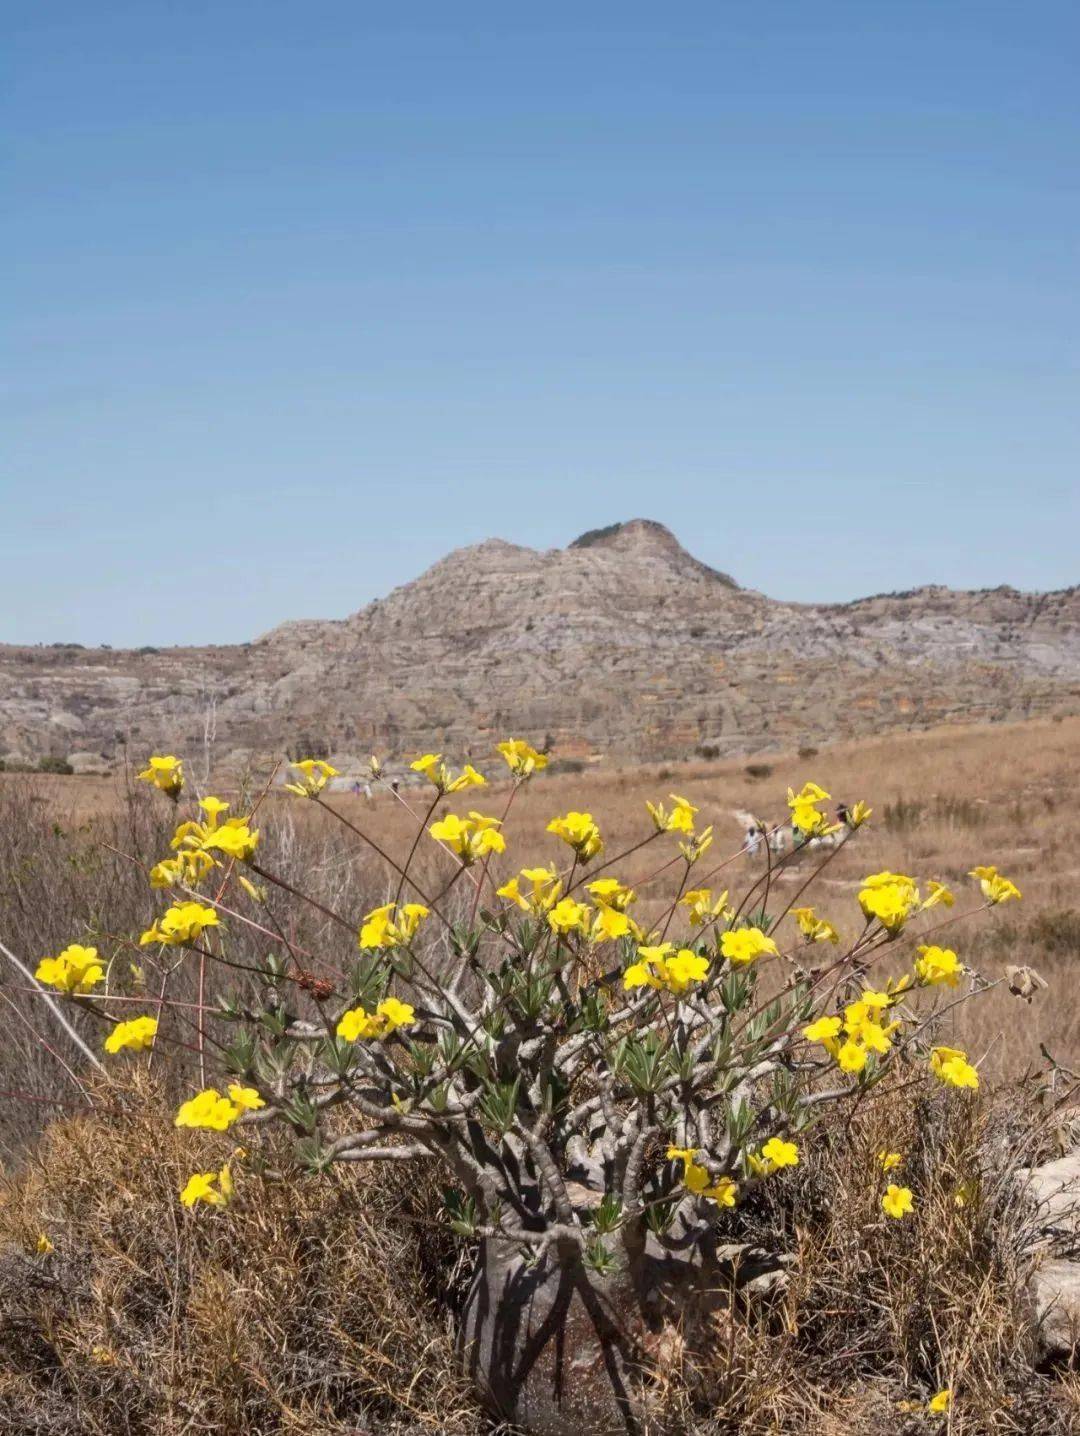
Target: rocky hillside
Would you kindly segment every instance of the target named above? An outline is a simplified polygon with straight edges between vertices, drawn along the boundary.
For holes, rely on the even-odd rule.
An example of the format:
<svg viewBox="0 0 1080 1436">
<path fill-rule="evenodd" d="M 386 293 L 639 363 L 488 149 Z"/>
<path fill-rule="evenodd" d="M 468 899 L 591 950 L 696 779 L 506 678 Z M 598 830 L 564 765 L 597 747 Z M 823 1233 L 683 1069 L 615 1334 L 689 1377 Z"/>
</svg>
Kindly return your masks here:
<svg viewBox="0 0 1080 1436">
<path fill-rule="evenodd" d="M 0 646 L 0 753 L 27 760 L 46 754 L 73 757 L 77 767 L 117 763 L 127 742 L 138 756 L 154 745 L 186 750 L 210 740 L 218 762 L 234 765 L 301 746 L 351 758 L 441 746 L 464 756 L 511 732 L 551 743 L 562 757 L 612 752 L 651 758 L 754 751 L 949 721 L 990 721 L 1080 709 L 1080 588 L 1033 595 L 1006 588 L 971 593 L 931 587 L 838 605 L 798 605 L 773 601 L 696 560 L 658 523 L 637 520 L 588 533 L 565 549 L 539 552 L 495 539 L 453 552 L 416 579 L 344 620 L 288 623 L 247 645 L 130 651 Z"/>
</svg>

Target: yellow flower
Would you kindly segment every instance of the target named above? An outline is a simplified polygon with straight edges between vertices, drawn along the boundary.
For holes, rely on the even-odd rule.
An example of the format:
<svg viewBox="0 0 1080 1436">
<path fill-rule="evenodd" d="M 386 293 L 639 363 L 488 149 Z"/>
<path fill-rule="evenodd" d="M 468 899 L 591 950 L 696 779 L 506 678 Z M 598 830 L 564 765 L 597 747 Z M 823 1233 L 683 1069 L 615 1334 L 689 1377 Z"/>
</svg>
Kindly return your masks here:
<svg viewBox="0 0 1080 1436">
<path fill-rule="evenodd" d="M 629 904 L 635 900 L 635 892 L 613 876 L 595 880 L 587 885 L 587 890 L 596 902 L 623 912 Z"/>
<path fill-rule="evenodd" d="M 230 1167 L 226 1162 L 220 1170 L 218 1177 L 220 1193 L 227 1203 L 232 1199 L 235 1189 Z M 238 1154 L 244 1155 L 243 1148 L 236 1149 Z"/>
<path fill-rule="evenodd" d="M 680 904 L 688 909 L 689 922 L 692 927 L 702 926 L 715 919 L 733 915 L 728 903 L 728 893 L 725 889 L 714 902 L 709 887 L 687 891 L 680 899 Z"/>
<path fill-rule="evenodd" d="M 104 979 L 104 970 L 99 960 L 97 949 L 72 943 L 56 957 L 41 959 L 35 973 L 35 978 L 40 982 L 70 994 L 85 994 Z"/>
<path fill-rule="evenodd" d="M 234 859 L 244 862 L 250 861 L 256 851 L 260 838 L 260 830 L 252 830 L 243 819 L 235 818 L 229 820 L 210 834 L 204 843 L 204 850 L 215 849 Z"/>
<path fill-rule="evenodd" d="M 912 1192 L 908 1188 L 890 1184 L 881 1199 L 881 1205 L 884 1212 L 891 1218 L 900 1219 L 913 1210 Z"/>
<path fill-rule="evenodd" d="M 397 918 L 394 917 L 396 904 L 390 903 L 376 909 L 366 915 L 359 936 L 360 949 L 387 949 L 408 945 L 412 940 L 420 924 L 429 914 L 429 909 L 421 904 L 409 903 L 397 908 Z"/>
<path fill-rule="evenodd" d="M 827 941 L 836 944 L 839 940 L 839 934 L 833 925 L 827 921 L 817 917 L 812 906 L 792 909 L 792 915 L 797 921 L 800 931 L 808 943 Z"/>
<path fill-rule="evenodd" d="M 565 897 L 552 908 L 547 917 L 548 923 L 556 933 L 565 936 L 574 931 L 586 934 L 589 928 L 590 913 L 588 908 L 569 897 Z"/>
<path fill-rule="evenodd" d="M 470 764 L 465 765 L 461 774 L 453 777 L 441 759 L 441 755 L 429 753 L 409 765 L 413 770 L 421 773 L 431 781 L 440 793 L 455 793 L 471 786 L 481 786 L 486 784 L 487 779 Z"/>
<path fill-rule="evenodd" d="M 170 797 L 177 798 L 184 785 L 182 761 L 171 755 L 154 755 L 149 760 L 149 766 L 138 774 L 139 779 L 148 782 Z"/>
<path fill-rule="evenodd" d="M 43 1232 L 38 1235 L 35 1245 L 35 1251 L 37 1255 L 44 1256 L 51 1254 L 55 1249 L 53 1244 L 45 1232 Z"/>
<path fill-rule="evenodd" d="M 799 1157 L 797 1144 L 774 1136 L 767 1141 L 761 1149 L 760 1156 L 774 1170 L 789 1166 L 798 1165 Z"/>
<path fill-rule="evenodd" d="M 819 836 L 836 831 L 840 824 L 831 824 L 827 815 L 819 811 L 816 804 L 829 799 L 831 795 L 814 783 L 808 781 L 798 795 L 789 787 L 787 798 L 793 830 L 797 830 L 803 837 Z"/>
<path fill-rule="evenodd" d="M 848 810 L 847 817 L 848 826 L 854 830 L 862 826 L 870 817 L 873 811 L 863 800 L 859 800 Z"/>
<path fill-rule="evenodd" d="M 217 913 L 213 908 L 192 901 L 172 905 L 153 926 L 141 935 L 140 946 L 158 942 L 167 945 L 181 945 L 195 942 L 206 928 L 221 925 Z"/>
<path fill-rule="evenodd" d="M 498 895 L 515 903 L 522 911 L 544 912 L 558 900 L 562 884 L 554 868 L 537 867 L 522 869 L 519 876 L 511 879 L 497 890 Z M 522 893 L 519 878 L 530 885 L 531 891 L 526 895 Z"/>
<path fill-rule="evenodd" d="M 778 950 L 774 940 L 755 926 L 722 933 L 720 941 L 720 950 L 723 957 L 733 964 L 750 964 L 764 954 L 778 955 Z"/>
<path fill-rule="evenodd" d="M 994 905 L 1011 900 L 1019 900 L 1022 896 L 1015 884 L 998 873 L 995 866 L 983 866 L 972 869 L 969 875 L 976 878 L 979 882 L 982 893 L 989 903 Z"/>
<path fill-rule="evenodd" d="M 627 914 L 618 908 L 610 907 L 603 903 L 598 903 L 592 929 L 592 938 L 598 943 L 614 940 L 633 934 L 637 940 L 641 940 L 641 929 Z"/>
<path fill-rule="evenodd" d="M 679 849 L 686 862 L 692 865 L 706 852 L 713 842 L 713 829 L 711 825 L 700 833 L 692 836 L 688 842 L 679 842 Z"/>
<path fill-rule="evenodd" d="M 176 886 L 196 887 L 217 865 L 211 854 L 203 849 L 182 849 L 174 858 L 162 860 L 151 869 L 149 876 L 150 886 L 156 890 Z"/>
<path fill-rule="evenodd" d="M 669 990 L 677 994 L 685 991 L 693 983 L 703 981 L 708 975 L 710 965 L 708 959 L 687 949 L 681 949 L 665 961 L 664 980 Z"/>
<path fill-rule="evenodd" d="M 265 888 L 258 886 L 245 876 L 241 874 L 237 877 L 240 885 L 250 898 L 257 903 L 263 903 L 266 899 L 266 892 Z"/>
<path fill-rule="evenodd" d="M 265 1107 L 266 1103 L 256 1089 L 235 1084 L 230 1084 L 228 1088 L 229 1100 L 241 1111 L 254 1111 Z"/>
<path fill-rule="evenodd" d="M 725 1176 L 707 1189 L 701 1194 L 716 1201 L 720 1206 L 732 1208 L 736 1205 L 739 1193 L 738 1185 L 731 1177 Z"/>
<path fill-rule="evenodd" d="M 867 1050 L 882 1055 L 887 1054 L 891 1047 L 890 1033 L 891 1029 L 886 1029 L 873 1021 L 867 1020 L 861 1025 L 859 1039 Z"/>
<path fill-rule="evenodd" d="M 361 1005 L 344 1013 L 336 1025 L 336 1035 L 346 1041 L 353 1042 L 378 1035 L 379 1025 L 373 1013 L 369 1014 Z"/>
<path fill-rule="evenodd" d="M 668 1160 L 680 1160 L 686 1163 L 691 1162 L 696 1155 L 699 1149 L 693 1148 L 678 1148 L 674 1146 L 669 1146 L 666 1154 Z"/>
<path fill-rule="evenodd" d="M 836 1061 L 842 1070 L 854 1074 L 860 1072 L 865 1068 L 868 1058 L 867 1049 L 858 1043 L 849 1039 L 839 1046 L 835 1055 Z"/>
<path fill-rule="evenodd" d="M 930 1400 L 927 1409 L 931 1412 L 937 1414 L 945 1413 L 949 1410 L 952 1399 L 952 1393 L 950 1388 L 944 1388 L 936 1393 Z"/>
<path fill-rule="evenodd" d="M 322 792 L 330 778 L 337 776 L 339 771 L 323 760 L 309 758 L 292 762 L 289 766 L 301 775 L 299 781 L 284 784 L 286 789 L 302 797 L 315 797 Z"/>
<path fill-rule="evenodd" d="M 415 1020 L 415 1011 L 412 1005 L 401 1001 L 393 997 L 388 997 L 378 1004 L 376 1016 L 381 1020 L 384 1036 L 400 1028 L 413 1025 Z"/>
<path fill-rule="evenodd" d="M 488 854 L 505 851 L 505 840 L 498 829 L 502 824 L 499 820 L 471 811 L 466 819 L 450 814 L 432 824 L 428 831 L 433 838 L 446 844 L 461 857 L 464 863 L 469 865 Z"/>
<path fill-rule="evenodd" d="M 837 1016 L 822 1016 L 803 1030 L 803 1037 L 813 1043 L 828 1044 L 834 1042 L 839 1036 L 842 1026 L 842 1019 Z"/>
<path fill-rule="evenodd" d="M 503 757 L 514 776 L 527 779 L 534 771 L 542 771 L 548 764 L 548 757 L 531 746 L 523 740 L 511 739 L 497 744 L 497 750 Z"/>
<path fill-rule="evenodd" d="M 903 1159 L 901 1154 L 882 1149 L 877 1155 L 877 1159 L 883 1171 L 887 1173 L 900 1165 Z"/>
<path fill-rule="evenodd" d="M 642 946 L 637 949 L 640 961 L 624 971 L 624 988 L 629 989 L 642 986 L 665 989 L 680 995 L 693 983 L 702 981 L 708 976 L 709 960 L 685 948 L 676 952 L 672 943 L 665 943 L 659 946 Z"/>
<path fill-rule="evenodd" d="M 194 1173 L 189 1178 L 187 1183 L 180 1194 L 180 1202 L 189 1208 L 201 1201 L 213 1206 L 226 1206 L 232 1193 L 231 1177 L 226 1177 L 229 1168 L 225 1167 L 219 1172 Z"/>
<path fill-rule="evenodd" d="M 716 1184 L 710 1184 L 709 1174 L 706 1168 L 694 1162 L 698 1149 L 692 1148 L 678 1148 L 668 1147 L 667 1156 L 669 1160 L 678 1160 L 683 1162 L 683 1184 L 693 1193 L 715 1201 L 721 1206 L 734 1207 L 738 1197 L 738 1186 L 730 1177 L 722 1176 Z"/>
<path fill-rule="evenodd" d="M 650 949 L 642 947 L 637 950 L 642 960 L 629 966 L 623 973 L 624 989 L 629 990 L 644 986 L 659 989 L 665 985 L 660 974 L 665 970 L 663 957 L 643 956 L 649 952 L 660 952 L 661 949 Z M 663 948 L 668 952 L 674 951 L 672 944 L 664 944 Z"/>
<path fill-rule="evenodd" d="M 363 1007 L 358 1007 L 345 1013 L 337 1025 L 336 1034 L 347 1041 L 385 1038 L 399 1028 L 414 1025 L 415 1011 L 412 1005 L 389 996 L 380 1003 L 374 1013 L 368 1014 Z"/>
<path fill-rule="evenodd" d="M 694 831 L 694 819 L 699 809 L 691 804 L 688 800 L 675 794 L 668 794 L 673 802 L 673 809 L 669 814 L 661 804 L 655 805 L 646 801 L 646 806 L 652 818 L 657 831 L 672 831 L 692 835 Z"/>
<path fill-rule="evenodd" d="M 885 930 L 895 937 L 919 904 L 919 892 L 914 880 L 907 876 L 883 872 L 866 878 L 859 894 L 859 903 L 867 920 L 876 918 Z"/>
<path fill-rule="evenodd" d="M 789 787 L 788 794 L 788 803 L 789 807 L 796 802 L 815 803 L 831 800 L 831 794 L 812 781 L 807 781 L 797 796 Z"/>
<path fill-rule="evenodd" d="M 241 1108 L 214 1088 L 204 1090 L 181 1105 L 174 1120 L 174 1126 L 181 1127 L 202 1128 L 220 1131 L 227 1130 L 241 1114 Z"/>
<path fill-rule="evenodd" d="M 931 945 L 921 945 L 917 948 L 919 955 L 914 964 L 916 974 L 921 984 L 925 986 L 944 985 L 956 987 L 964 970 L 954 950 Z"/>
<path fill-rule="evenodd" d="M 922 910 L 928 910 L 940 904 L 951 908 L 955 902 L 955 897 L 949 888 L 940 882 L 930 879 L 927 883 L 929 894 L 922 904 Z"/>
<path fill-rule="evenodd" d="M 932 1048 L 930 1063 L 932 1071 L 947 1085 L 975 1090 L 979 1088 L 979 1079 L 977 1069 L 968 1062 L 966 1053 L 961 1050 L 943 1046 Z"/>
<path fill-rule="evenodd" d="M 158 1022 L 154 1017 L 141 1016 L 130 1020 L 117 1023 L 110 1034 L 105 1038 L 104 1049 L 112 1055 L 126 1048 L 136 1052 L 142 1051 L 152 1046 L 158 1029 Z"/>
<path fill-rule="evenodd" d="M 603 851 L 603 842 L 598 828 L 589 813 L 570 811 L 563 817 L 553 819 L 547 826 L 547 831 L 559 837 L 573 849 L 580 861 L 587 862 Z"/>
</svg>

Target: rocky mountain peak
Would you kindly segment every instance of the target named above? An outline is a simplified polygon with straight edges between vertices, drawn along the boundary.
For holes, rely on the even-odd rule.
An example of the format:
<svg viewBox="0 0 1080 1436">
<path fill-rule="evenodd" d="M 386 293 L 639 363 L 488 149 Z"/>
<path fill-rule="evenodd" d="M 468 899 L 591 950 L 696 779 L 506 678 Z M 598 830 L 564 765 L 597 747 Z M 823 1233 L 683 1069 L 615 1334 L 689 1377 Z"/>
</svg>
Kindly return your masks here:
<svg viewBox="0 0 1080 1436">
<path fill-rule="evenodd" d="M 706 565 L 688 552 L 669 528 L 653 519 L 636 518 L 585 532 L 568 545 L 568 551 L 583 550 L 609 551 L 639 561 L 657 561 L 699 574 L 712 576 L 730 588 L 737 589 L 738 585 L 733 578 Z"/>
</svg>

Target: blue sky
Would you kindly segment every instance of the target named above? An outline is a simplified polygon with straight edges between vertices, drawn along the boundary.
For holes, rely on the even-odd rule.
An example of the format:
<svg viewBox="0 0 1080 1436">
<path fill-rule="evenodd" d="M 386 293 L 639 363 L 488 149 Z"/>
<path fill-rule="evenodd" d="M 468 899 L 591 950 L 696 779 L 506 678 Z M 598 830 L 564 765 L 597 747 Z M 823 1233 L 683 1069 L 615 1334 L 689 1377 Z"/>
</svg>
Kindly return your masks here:
<svg viewBox="0 0 1080 1436">
<path fill-rule="evenodd" d="M 840 0 L 696 4 L 412 4 L 43 0 L 4 11 L 2 266 L 5 292 L 0 640 L 129 644 L 242 640 L 293 616 L 343 616 L 457 546 L 492 535 L 543 548 L 622 517 L 666 522 L 698 556 L 778 598 L 839 599 L 927 582 L 1055 588 L 1080 581 L 1080 9 L 1075 4 Z"/>
</svg>

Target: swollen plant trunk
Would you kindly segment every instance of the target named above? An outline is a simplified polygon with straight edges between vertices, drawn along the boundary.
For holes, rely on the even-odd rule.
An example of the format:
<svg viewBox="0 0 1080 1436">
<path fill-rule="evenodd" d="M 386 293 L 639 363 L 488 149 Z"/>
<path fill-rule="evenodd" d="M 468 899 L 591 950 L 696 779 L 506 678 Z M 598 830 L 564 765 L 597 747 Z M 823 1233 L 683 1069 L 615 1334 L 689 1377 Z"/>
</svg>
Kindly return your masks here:
<svg viewBox="0 0 1080 1436">
<path fill-rule="evenodd" d="M 492 1412 L 533 1436 L 629 1436 L 642 1432 L 656 1407 L 663 1376 L 674 1375 L 684 1353 L 716 1343 L 715 1329 L 708 1317 L 730 1305 L 734 1290 L 750 1281 L 759 1292 L 778 1278 L 778 1263 L 763 1263 L 740 1246 L 717 1249 L 708 1236 L 688 1236 L 682 1243 L 663 1246 L 650 1235 L 635 1260 L 604 1276 L 584 1265 L 578 1255 L 562 1256 L 552 1246 L 539 1261 L 530 1263 L 505 1242 L 488 1241 L 482 1244 L 463 1316 L 461 1339 L 465 1366 Z"/>
</svg>

